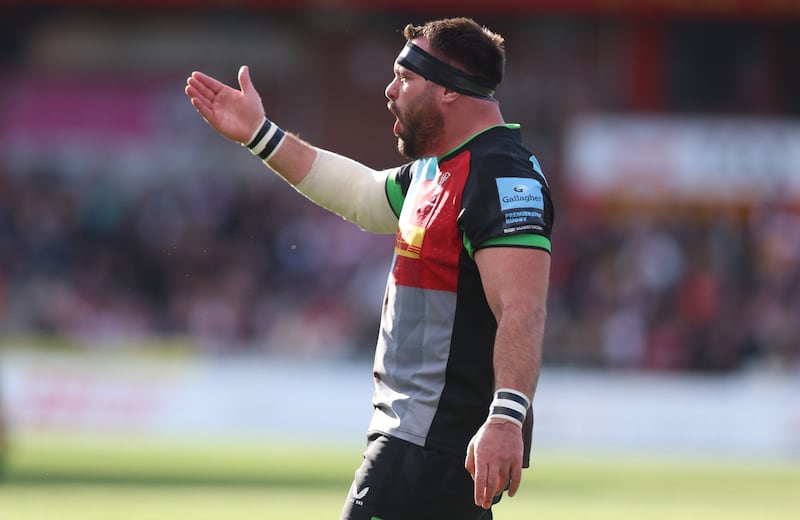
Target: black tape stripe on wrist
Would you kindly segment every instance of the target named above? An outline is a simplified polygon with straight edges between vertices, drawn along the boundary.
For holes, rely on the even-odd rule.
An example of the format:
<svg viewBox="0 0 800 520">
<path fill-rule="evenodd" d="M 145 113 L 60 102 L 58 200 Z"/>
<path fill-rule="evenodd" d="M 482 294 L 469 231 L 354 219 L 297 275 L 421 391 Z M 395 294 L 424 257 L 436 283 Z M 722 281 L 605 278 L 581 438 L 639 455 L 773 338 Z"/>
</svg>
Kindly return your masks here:
<svg viewBox="0 0 800 520">
<path fill-rule="evenodd" d="M 263 160 L 265 160 L 273 153 L 283 137 L 285 133 L 280 127 L 277 127 L 275 132 L 266 145 L 263 151 L 257 155 Z"/>
<path fill-rule="evenodd" d="M 267 119 L 265 119 L 258 131 L 252 140 L 246 145 L 249 149 L 253 149 L 260 141 L 268 131 L 270 127 L 271 127 L 273 123 Z"/>
<path fill-rule="evenodd" d="M 433 82 L 460 93 L 478 98 L 492 100 L 496 85 L 488 80 L 468 74 L 442 61 L 428 53 L 409 41 L 396 59 L 398 64 Z"/>
<path fill-rule="evenodd" d="M 490 416 L 496 416 L 500 415 L 509 417 L 515 419 L 521 423 L 525 420 L 525 415 L 521 413 L 516 410 L 510 408 L 499 406 L 493 406 L 490 410 Z"/>
<path fill-rule="evenodd" d="M 495 399 L 506 399 L 514 401 L 518 403 L 527 409 L 530 404 L 528 400 L 524 397 L 518 394 L 510 392 L 498 391 L 495 395 Z"/>
</svg>

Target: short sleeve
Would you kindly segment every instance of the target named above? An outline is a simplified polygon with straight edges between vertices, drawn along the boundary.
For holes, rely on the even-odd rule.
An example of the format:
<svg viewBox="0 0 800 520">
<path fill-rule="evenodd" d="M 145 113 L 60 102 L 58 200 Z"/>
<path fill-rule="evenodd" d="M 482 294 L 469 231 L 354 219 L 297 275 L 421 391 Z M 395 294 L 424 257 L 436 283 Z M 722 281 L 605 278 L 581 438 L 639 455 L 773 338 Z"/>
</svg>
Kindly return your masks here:
<svg viewBox="0 0 800 520">
<path fill-rule="evenodd" d="M 537 248 L 551 252 L 550 238 L 554 217 L 554 209 L 548 183 L 541 173 L 538 162 L 532 154 L 525 162 L 513 155 L 494 154 L 484 157 L 480 164 L 473 164 L 462 198 L 462 207 L 459 224 L 464 236 L 464 243 L 471 256 L 480 248 L 501 246 Z"/>
</svg>

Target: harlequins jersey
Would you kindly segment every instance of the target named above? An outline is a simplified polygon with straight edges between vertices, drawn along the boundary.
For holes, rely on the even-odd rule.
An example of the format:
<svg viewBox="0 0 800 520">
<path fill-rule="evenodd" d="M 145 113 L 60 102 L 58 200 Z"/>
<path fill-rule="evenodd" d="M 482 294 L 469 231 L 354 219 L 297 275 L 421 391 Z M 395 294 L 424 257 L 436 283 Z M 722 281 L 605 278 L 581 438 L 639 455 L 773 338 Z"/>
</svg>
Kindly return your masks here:
<svg viewBox="0 0 800 520">
<path fill-rule="evenodd" d="M 491 127 L 439 158 L 424 158 L 403 166 L 386 180 L 387 197 L 399 219 L 394 258 L 387 285 L 374 366 L 375 392 L 373 397 L 374 413 L 369 428 L 420 445 L 463 456 L 470 439 L 485 420 L 494 389 L 493 346 L 497 324 L 486 299 L 474 256 L 477 249 L 496 246 L 537 248 L 550 252 L 550 236 L 554 213 L 547 182 L 535 157 L 522 144 L 518 124 Z"/>
</svg>

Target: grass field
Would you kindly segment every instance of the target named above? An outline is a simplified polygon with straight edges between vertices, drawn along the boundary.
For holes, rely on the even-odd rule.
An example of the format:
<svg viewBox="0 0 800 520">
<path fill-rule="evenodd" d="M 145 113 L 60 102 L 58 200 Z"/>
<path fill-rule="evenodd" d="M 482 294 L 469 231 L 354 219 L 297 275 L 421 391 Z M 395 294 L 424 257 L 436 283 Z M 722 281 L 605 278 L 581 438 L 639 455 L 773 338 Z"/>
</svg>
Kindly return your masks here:
<svg viewBox="0 0 800 520">
<path fill-rule="evenodd" d="M 140 520 L 337 519 L 350 479 L 360 457 L 360 446 L 327 449 L 287 444 L 278 445 L 201 443 L 181 444 L 104 440 L 27 439 L 14 441 L 0 488 L 0 520 Z M 525 472 L 523 486 L 516 498 L 505 498 L 495 510 L 497 520 L 603 520 L 692 520 L 795 520 L 800 510 L 800 464 L 721 462 L 674 459 L 559 456 L 539 453 L 533 468 Z"/>
</svg>

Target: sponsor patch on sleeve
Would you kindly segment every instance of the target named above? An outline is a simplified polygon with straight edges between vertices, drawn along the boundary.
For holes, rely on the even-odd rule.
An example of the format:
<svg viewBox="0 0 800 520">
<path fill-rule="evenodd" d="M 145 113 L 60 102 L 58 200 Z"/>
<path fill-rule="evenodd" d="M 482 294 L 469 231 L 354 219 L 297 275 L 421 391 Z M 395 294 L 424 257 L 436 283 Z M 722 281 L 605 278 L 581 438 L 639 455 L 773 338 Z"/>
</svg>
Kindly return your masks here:
<svg viewBox="0 0 800 520">
<path fill-rule="evenodd" d="M 500 208 L 504 218 L 504 234 L 528 231 L 535 232 L 543 230 L 544 198 L 542 192 L 542 185 L 538 180 L 531 178 L 508 177 L 508 178 L 496 178 L 499 198 Z"/>
</svg>

